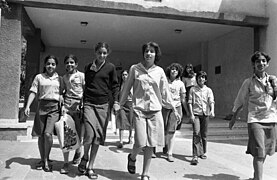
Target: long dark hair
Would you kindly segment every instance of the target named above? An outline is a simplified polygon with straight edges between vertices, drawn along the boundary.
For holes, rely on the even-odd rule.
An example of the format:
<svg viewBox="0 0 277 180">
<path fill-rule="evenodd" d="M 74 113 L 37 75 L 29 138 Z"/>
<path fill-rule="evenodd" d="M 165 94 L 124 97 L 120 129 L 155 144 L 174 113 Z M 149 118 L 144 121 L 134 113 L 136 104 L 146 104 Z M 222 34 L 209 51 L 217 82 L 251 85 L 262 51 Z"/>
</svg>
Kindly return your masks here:
<svg viewBox="0 0 277 180">
<path fill-rule="evenodd" d="M 190 78 L 192 78 L 194 75 L 195 74 L 193 69 L 193 65 L 189 63 L 190 64 L 186 64 L 186 65 L 183 72 L 183 77 Z M 187 69 L 188 67 L 191 68 L 190 72 L 187 72 Z"/>
</svg>

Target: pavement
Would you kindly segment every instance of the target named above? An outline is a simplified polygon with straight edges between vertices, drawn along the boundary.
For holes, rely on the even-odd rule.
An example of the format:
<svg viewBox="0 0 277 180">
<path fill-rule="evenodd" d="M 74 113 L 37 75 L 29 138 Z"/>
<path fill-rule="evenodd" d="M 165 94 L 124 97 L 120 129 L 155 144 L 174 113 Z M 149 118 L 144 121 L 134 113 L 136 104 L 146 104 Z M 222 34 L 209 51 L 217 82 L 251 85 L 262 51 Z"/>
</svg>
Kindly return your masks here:
<svg viewBox="0 0 277 180">
<path fill-rule="evenodd" d="M 206 160 L 199 159 L 199 164 L 195 166 L 190 165 L 192 150 L 192 143 L 191 139 L 180 138 L 181 136 L 177 136 L 173 155 L 175 158 L 175 162 L 168 162 L 162 152 L 162 148 L 157 148 L 157 158 L 153 158 L 150 167 L 150 174 L 151 180 L 247 180 L 253 177 L 252 157 L 245 154 L 246 146 L 246 142 L 239 142 L 239 143 L 219 141 L 220 142 L 208 142 L 208 151 Z M 29 180 L 70 179 L 85 180 L 89 177 L 78 174 L 77 166 L 70 165 L 70 173 L 65 175 L 59 172 L 63 164 L 63 158 L 61 150 L 60 151 L 58 141 L 55 137 L 53 147 L 51 151 L 50 158 L 53 162 L 53 172 L 45 172 L 42 170 L 36 170 L 34 167 L 39 160 L 39 154 L 37 146 L 37 139 L 33 139 L 24 141 L 0 141 L 0 180 Z M 132 144 L 125 144 L 122 149 L 117 149 L 118 136 L 110 131 L 104 146 L 100 146 L 95 163 L 95 172 L 99 175 L 98 180 L 105 180 L 109 179 L 116 180 L 138 180 L 142 171 L 142 165 L 143 155 L 137 156 L 137 174 L 129 174 L 127 170 L 127 155 L 131 152 Z M 267 157 L 264 166 L 264 180 L 277 180 L 277 154 Z M 73 157 L 73 151 L 70 155 L 71 160 Z M 184 132 L 178 131 L 179 135 Z"/>
</svg>

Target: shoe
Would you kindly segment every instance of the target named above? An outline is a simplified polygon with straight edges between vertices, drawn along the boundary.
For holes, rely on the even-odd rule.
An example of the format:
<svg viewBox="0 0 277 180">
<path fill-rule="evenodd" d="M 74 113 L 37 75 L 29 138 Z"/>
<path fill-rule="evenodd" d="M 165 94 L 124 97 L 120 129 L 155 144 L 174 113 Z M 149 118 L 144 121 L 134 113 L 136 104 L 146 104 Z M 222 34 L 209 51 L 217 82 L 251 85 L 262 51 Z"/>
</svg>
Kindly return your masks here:
<svg viewBox="0 0 277 180">
<path fill-rule="evenodd" d="M 76 154 L 76 151 L 73 159 L 72 164 L 79 164 L 81 160 L 81 152 L 77 152 Z"/>
<path fill-rule="evenodd" d="M 43 170 L 46 172 L 52 172 L 52 165 L 48 162 L 44 164 L 44 166 Z"/>
<path fill-rule="evenodd" d="M 87 169 L 87 175 L 89 179 L 98 179 L 98 174 L 95 173 L 94 170 L 90 169 Z"/>
<path fill-rule="evenodd" d="M 198 156 L 202 159 L 207 159 L 207 157 L 205 154 L 203 155 Z"/>
<path fill-rule="evenodd" d="M 68 163 L 64 163 L 64 164 L 60 171 L 60 174 L 68 174 L 69 172 L 69 164 Z"/>
<path fill-rule="evenodd" d="M 123 149 L 123 144 L 121 143 L 120 142 L 117 146 L 117 148 L 121 149 L 122 147 Z"/>
<path fill-rule="evenodd" d="M 135 174 L 136 172 L 136 165 L 135 167 L 136 160 L 132 160 L 131 158 L 131 154 L 129 154 L 128 157 L 128 161 L 127 168 L 129 173 L 131 174 Z"/>
<path fill-rule="evenodd" d="M 37 170 L 42 170 L 44 167 L 44 163 L 45 165 L 44 160 L 43 162 L 42 160 L 38 162 L 35 167 Z"/>
<path fill-rule="evenodd" d="M 141 175 L 141 180 L 150 180 L 150 177 L 147 175 Z"/>
<path fill-rule="evenodd" d="M 174 162 L 174 158 L 172 154 L 168 154 L 167 160 L 170 162 Z"/>
<path fill-rule="evenodd" d="M 167 154 L 168 150 L 168 146 L 166 144 L 165 147 L 163 149 L 163 154 Z"/>
<path fill-rule="evenodd" d="M 78 166 L 78 170 L 81 174 L 85 174 L 87 169 L 86 168 L 88 160 L 84 158 L 84 155 L 81 160 L 81 161 Z"/>
<path fill-rule="evenodd" d="M 155 153 L 153 151 L 152 156 L 152 158 L 156 158 L 157 157 Z"/>
<path fill-rule="evenodd" d="M 194 156 L 191 162 L 191 165 L 197 165 L 198 163 L 198 159 L 196 155 L 195 158 Z"/>
</svg>

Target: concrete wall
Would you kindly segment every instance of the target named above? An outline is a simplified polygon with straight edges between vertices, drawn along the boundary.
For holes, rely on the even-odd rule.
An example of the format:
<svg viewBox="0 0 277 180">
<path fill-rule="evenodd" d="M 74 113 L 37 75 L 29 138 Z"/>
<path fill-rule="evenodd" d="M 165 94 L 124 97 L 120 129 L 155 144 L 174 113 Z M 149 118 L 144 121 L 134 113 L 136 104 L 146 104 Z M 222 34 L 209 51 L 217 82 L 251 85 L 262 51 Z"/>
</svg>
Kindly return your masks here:
<svg viewBox="0 0 277 180">
<path fill-rule="evenodd" d="M 259 16 L 265 16 L 265 1 L 267 0 L 192 0 L 163 0 L 160 2 L 154 2 L 142 0 L 111 0 L 114 2 L 120 2 L 138 4 L 146 8 L 161 7 L 165 6 L 166 7 L 175 9 L 179 11 L 196 12 L 212 12 L 237 13 L 246 15 Z M 110 0 L 102 0 L 105 1 L 112 1 Z"/>
<path fill-rule="evenodd" d="M 9 120 L 6 122 L 12 123 L 17 120 L 18 113 L 19 95 L 20 74 L 21 56 L 21 12 L 22 10 L 21 6 L 12 6 L 11 9 L 13 9 L 9 13 L 2 11 L 0 33 L 0 60 L 1 64 L 0 69 L 0 87 L 1 91 L 0 96 L 1 101 L 0 102 L 0 121 Z"/>
<path fill-rule="evenodd" d="M 231 112 L 234 100 L 243 81 L 252 75 L 253 71 L 251 64 L 250 58 L 253 53 L 254 45 L 253 38 L 254 34 L 253 29 L 249 28 L 242 28 L 242 29 L 234 31 L 221 37 L 219 37 L 209 42 L 208 43 L 208 71 L 207 69 L 208 77 L 208 84 L 212 89 L 214 93 L 216 104 L 215 108 L 215 112 L 217 116 L 224 116 Z M 221 66 L 221 74 L 215 74 L 215 66 Z"/>
<path fill-rule="evenodd" d="M 265 32 L 264 31 L 265 35 L 263 42 L 262 43 L 262 50 L 268 53 L 271 57 L 270 65 L 268 69 L 268 72 L 271 74 L 277 75 L 277 22 L 277 1 L 275 0 L 267 0 L 266 8 L 267 12 L 266 13 L 269 18 L 269 24 Z"/>
</svg>

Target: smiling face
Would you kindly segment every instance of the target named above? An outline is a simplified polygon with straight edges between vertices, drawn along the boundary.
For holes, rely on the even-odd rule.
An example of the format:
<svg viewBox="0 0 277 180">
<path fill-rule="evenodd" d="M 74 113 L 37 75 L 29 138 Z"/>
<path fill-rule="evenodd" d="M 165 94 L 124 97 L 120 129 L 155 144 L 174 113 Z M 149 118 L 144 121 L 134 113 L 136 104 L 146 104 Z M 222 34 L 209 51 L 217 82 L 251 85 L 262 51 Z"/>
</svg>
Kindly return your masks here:
<svg viewBox="0 0 277 180">
<path fill-rule="evenodd" d="M 128 72 L 126 71 L 125 70 L 122 74 L 122 80 L 125 81 L 127 80 L 128 76 Z"/>
<path fill-rule="evenodd" d="M 70 73 L 68 74 L 73 74 L 75 71 L 78 65 L 78 63 L 76 63 L 74 59 L 70 58 L 68 58 L 65 62 L 66 72 Z"/>
<path fill-rule="evenodd" d="M 256 73 L 261 73 L 265 72 L 265 71 L 269 65 L 267 59 L 263 56 L 259 56 L 255 61 L 253 64 L 254 70 Z"/>
<path fill-rule="evenodd" d="M 99 48 L 95 53 L 96 55 L 96 58 L 99 63 L 104 62 L 109 54 L 108 55 L 108 50 L 104 47 Z"/>
<path fill-rule="evenodd" d="M 150 65 L 150 66 L 154 64 L 156 53 L 154 47 L 149 46 L 149 47 L 146 48 L 144 52 L 144 60 L 146 64 Z"/>
<path fill-rule="evenodd" d="M 176 79 L 176 78 L 178 75 L 178 71 L 176 67 L 172 67 L 170 71 L 170 78 L 172 79 Z"/>
<path fill-rule="evenodd" d="M 47 60 L 45 64 L 45 69 L 47 74 L 51 76 L 52 75 L 53 75 L 56 69 L 57 63 L 56 65 L 56 61 L 52 58 L 51 58 Z"/>
<path fill-rule="evenodd" d="M 199 76 L 197 79 L 197 84 L 201 87 L 203 87 L 206 81 L 206 80 L 205 76 Z"/>
</svg>

